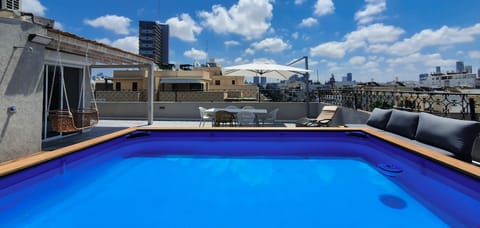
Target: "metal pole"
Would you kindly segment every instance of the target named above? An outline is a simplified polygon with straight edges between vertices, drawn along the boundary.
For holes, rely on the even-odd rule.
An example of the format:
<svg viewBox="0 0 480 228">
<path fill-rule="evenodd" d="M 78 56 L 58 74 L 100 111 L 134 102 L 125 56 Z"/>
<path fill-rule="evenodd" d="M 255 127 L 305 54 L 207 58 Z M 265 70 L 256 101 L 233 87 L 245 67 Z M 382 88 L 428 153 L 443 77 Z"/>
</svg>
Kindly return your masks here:
<svg viewBox="0 0 480 228">
<path fill-rule="evenodd" d="M 309 72 L 307 72 L 305 73 L 306 85 L 306 94 L 307 112 L 307 116 L 310 116 L 310 99 L 309 82 Z M 304 56 L 303 58 L 305 59 L 305 69 L 307 70 L 309 69 L 308 64 L 308 56 Z"/>
<path fill-rule="evenodd" d="M 148 125 L 153 125 L 153 121 L 154 107 L 153 103 L 154 91 L 154 64 L 152 61 L 150 64 L 149 62 L 148 77 L 149 81 L 148 82 L 148 106 L 147 110 L 148 116 Z"/>
<path fill-rule="evenodd" d="M 478 121 L 478 119 L 476 115 L 475 108 L 475 100 L 473 98 L 469 98 L 469 104 L 470 112 L 471 120 Z"/>
</svg>

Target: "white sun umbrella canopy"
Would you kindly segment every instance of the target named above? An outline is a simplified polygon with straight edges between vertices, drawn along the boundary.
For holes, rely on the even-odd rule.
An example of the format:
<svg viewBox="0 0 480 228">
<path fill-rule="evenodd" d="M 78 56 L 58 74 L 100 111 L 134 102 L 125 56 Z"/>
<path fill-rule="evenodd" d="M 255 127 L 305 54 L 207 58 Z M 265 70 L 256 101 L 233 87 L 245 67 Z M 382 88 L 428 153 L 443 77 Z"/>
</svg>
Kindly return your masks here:
<svg viewBox="0 0 480 228">
<path fill-rule="evenodd" d="M 230 76 L 236 75 L 237 76 L 260 76 L 287 79 L 293 75 L 298 74 L 304 74 L 311 71 L 310 70 L 288 66 L 268 63 L 250 63 L 252 64 L 247 64 L 225 67 L 223 69 L 223 75 Z"/>
</svg>

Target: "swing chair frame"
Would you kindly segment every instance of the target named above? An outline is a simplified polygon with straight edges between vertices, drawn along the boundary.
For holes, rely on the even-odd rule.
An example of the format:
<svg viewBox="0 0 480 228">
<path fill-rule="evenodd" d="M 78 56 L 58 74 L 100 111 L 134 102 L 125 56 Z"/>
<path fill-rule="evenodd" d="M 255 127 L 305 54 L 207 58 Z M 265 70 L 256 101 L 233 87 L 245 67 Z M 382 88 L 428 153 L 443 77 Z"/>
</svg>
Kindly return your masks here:
<svg viewBox="0 0 480 228">
<path fill-rule="evenodd" d="M 57 64 L 55 65 L 52 82 L 48 106 L 48 117 L 51 123 L 52 129 L 57 132 L 64 133 L 77 132 L 86 129 L 94 127 L 98 124 L 99 119 L 99 115 L 95 97 L 93 89 L 90 82 L 90 87 L 93 103 L 93 107 L 89 108 L 85 107 L 80 107 L 82 104 L 85 105 L 85 100 L 83 95 L 85 92 L 85 80 L 87 72 L 90 81 L 90 68 L 88 65 L 88 43 L 87 46 L 85 60 L 85 64 L 83 70 L 82 82 L 77 109 L 71 110 L 65 84 L 64 75 L 64 71 L 59 48 L 60 40 L 59 38 L 57 49 Z M 60 72 L 62 92 L 61 92 L 65 97 L 67 109 L 50 110 L 51 101 L 53 93 L 53 87 L 56 75 L 56 71 L 58 64 L 60 68 Z"/>
</svg>

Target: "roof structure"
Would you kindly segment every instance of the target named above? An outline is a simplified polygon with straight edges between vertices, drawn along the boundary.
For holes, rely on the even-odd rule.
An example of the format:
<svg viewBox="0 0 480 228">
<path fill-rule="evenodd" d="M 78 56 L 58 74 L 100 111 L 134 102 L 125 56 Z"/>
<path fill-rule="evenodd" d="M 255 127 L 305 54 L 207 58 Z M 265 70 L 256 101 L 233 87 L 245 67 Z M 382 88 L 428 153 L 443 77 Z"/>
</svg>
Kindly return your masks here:
<svg viewBox="0 0 480 228">
<path fill-rule="evenodd" d="M 47 47 L 49 49 L 74 54 L 84 56 L 88 55 L 88 58 L 98 64 L 113 65 L 122 65 L 129 64 L 127 65 L 147 64 L 153 62 L 153 59 L 136 54 L 130 52 L 88 39 L 66 32 L 55 29 L 47 29 L 47 35 L 53 39 Z"/>
</svg>

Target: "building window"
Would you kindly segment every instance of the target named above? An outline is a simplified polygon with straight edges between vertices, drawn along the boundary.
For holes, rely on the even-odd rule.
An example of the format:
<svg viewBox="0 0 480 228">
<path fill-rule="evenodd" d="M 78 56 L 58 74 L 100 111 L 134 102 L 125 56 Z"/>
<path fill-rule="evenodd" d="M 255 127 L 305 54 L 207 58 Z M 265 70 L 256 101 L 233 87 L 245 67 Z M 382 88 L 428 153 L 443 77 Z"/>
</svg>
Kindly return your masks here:
<svg viewBox="0 0 480 228">
<path fill-rule="evenodd" d="M 215 80 L 215 85 L 220 85 L 220 80 Z"/>
<path fill-rule="evenodd" d="M 115 86 L 115 90 L 117 91 L 121 91 L 121 83 L 120 82 L 116 82 Z"/>
<path fill-rule="evenodd" d="M 138 91 L 138 83 L 137 82 L 133 82 L 132 85 L 132 91 Z"/>
<path fill-rule="evenodd" d="M 232 85 L 235 85 L 236 83 L 236 81 L 234 80 L 232 80 Z"/>
</svg>

